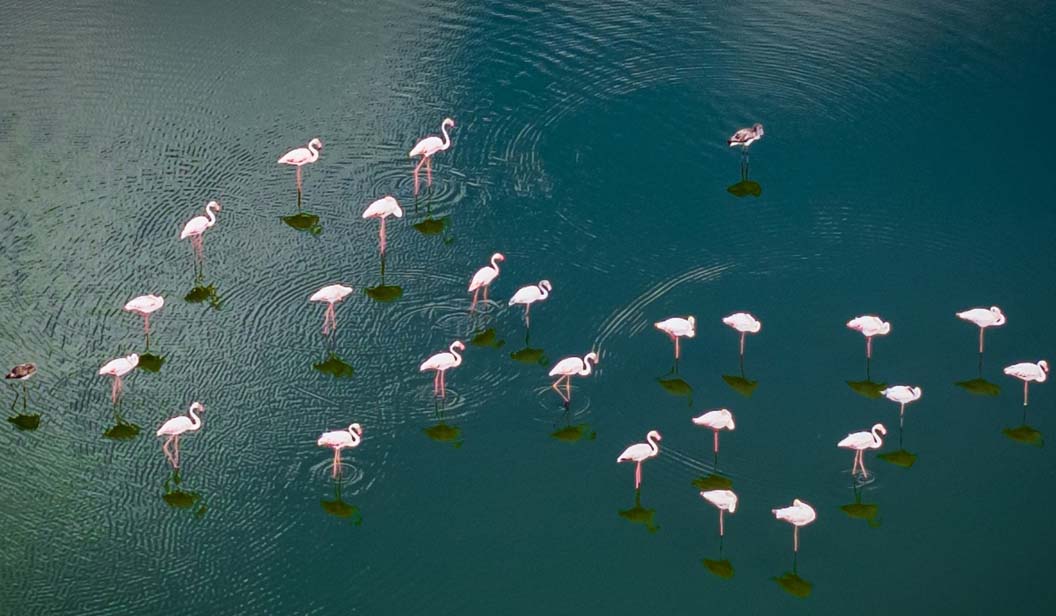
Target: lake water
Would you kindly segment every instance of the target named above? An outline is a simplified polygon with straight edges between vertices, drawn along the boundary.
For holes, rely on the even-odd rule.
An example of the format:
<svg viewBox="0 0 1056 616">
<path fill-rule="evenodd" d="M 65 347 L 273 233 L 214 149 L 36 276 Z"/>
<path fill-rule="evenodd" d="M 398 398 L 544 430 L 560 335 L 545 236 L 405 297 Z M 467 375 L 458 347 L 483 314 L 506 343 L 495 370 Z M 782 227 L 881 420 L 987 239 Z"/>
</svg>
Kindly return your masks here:
<svg viewBox="0 0 1056 616">
<path fill-rule="evenodd" d="M 0 428 L 0 614 L 405 614 L 1028 613 L 1052 609 L 1053 555 L 1054 385 L 1035 384 L 1025 414 L 1020 383 L 1000 373 L 1005 364 L 1054 357 L 1054 214 L 1051 195 L 1056 4 L 1041 2 L 560 2 L 32 2 L 0 0 L 0 363 L 37 362 L 24 415 L 40 414 L 38 429 Z M 167 304 L 152 320 L 151 351 L 166 359 L 159 372 L 132 372 L 116 416 L 102 363 L 144 348 L 142 324 L 120 306 L 142 292 L 163 294 Z M 693 479 L 715 472 L 711 433 L 689 422 L 701 410 L 730 407 L 737 430 L 723 434 L 718 469 L 741 498 L 720 549 L 716 510 L 700 498 Z M 867 379 L 863 337 L 843 325 L 858 314 L 880 314 L 894 327 L 876 342 L 868 377 L 877 383 L 921 385 L 924 397 L 907 408 L 900 448 L 897 405 L 847 386 Z M 202 430 L 181 440 L 182 472 L 173 478 L 153 431 L 196 399 L 207 407 Z M 408 149 L 453 116 L 453 147 L 435 157 L 433 186 L 415 201 Z M 440 406 L 417 364 L 455 339 L 473 338 Z M 554 360 L 595 349 L 602 357 L 594 376 L 576 379 L 567 414 L 545 375 Z M 856 490 L 842 437 L 880 422 L 891 429 L 881 452 L 866 453 L 871 481 Z M 293 171 L 274 161 L 316 135 L 325 143 L 320 161 L 305 168 L 302 207 L 314 229 L 297 231 L 282 219 L 299 213 Z M 191 249 L 178 230 L 212 198 L 224 206 L 205 240 L 204 275 L 196 281 Z M 762 194 L 735 197 L 741 157 L 724 142 L 734 129 L 763 122 L 766 136 L 752 147 L 749 174 Z M 390 192 L 405 206 L 405 218 L 389 220 L 384 282 L 377 251 L 377 223 L 359 218 L 368 203 Z M 495 250 L 506 255 L 490 304 L 471 316 L 466 283 Z M 364 426 L 364 443 L 344 453 L 340 480 L 331 480 L 331 455 L 314 440 L 355 420 Z M 653 428 L 664 434 L 659 457 L 646 463 L 637 508 L 632 467 L 614 459 Z M 334 281 L 357 289 L 337 310 L 338 331 L 329 346 L 320 333 L 324 310 L 307 296 Z M 769 513 L 799 496 L 818 510 L 793 564 L 792 528 Z M 685 342 L 675 381 L 671 344 L 651 323 L 686 313 L 697 316 L 697 337 Z M 504 304 L 519 285 L 552 280 L 552 297 L 534 308 L 528 344 L 520 311 Z M 976 329 L 953 312 L 997 303 L 1009 318 L 991 331 L 980 368 Z M 759 316 L 764 329 L 748 339 L 742 382 L 735 334 L 719 319 L 741 309 Z M 349 379 L 312 370 L 332 352 L 355 371 Z M 796 568 L 789 589 L 773 581 Z"/>
</svg>

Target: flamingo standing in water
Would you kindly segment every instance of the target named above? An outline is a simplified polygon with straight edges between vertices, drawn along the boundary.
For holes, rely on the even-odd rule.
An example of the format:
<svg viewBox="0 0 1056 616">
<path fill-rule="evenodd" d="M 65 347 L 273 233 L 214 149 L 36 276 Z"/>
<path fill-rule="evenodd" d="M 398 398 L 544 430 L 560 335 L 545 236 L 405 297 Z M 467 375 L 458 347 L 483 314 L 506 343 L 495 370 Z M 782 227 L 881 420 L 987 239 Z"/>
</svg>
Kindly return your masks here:
<svg viewBox="0 0 1056 616">
<path fill-rule="evenodd" d="M 998 306 L 993 306 L 988 309 L 982 308 L 975 308 L 956 313 L 956 316 L 963 320 L 968 321 L 979 327 L 979 354 L 984 353 L 984 331 L 988 327 L 1000 326 L 1006 324 L 1006 317 Z"/>
<path fill-rule="evenodd" d="M 430 357 L 420 365 L 420 372 L 431 370 L 437 371 L 434 377 L 434 396 L 438 395 L 442 398 L 446 398 L 445 372 L 449 369 L 457 367 L 462 364 L 462 356 L 457 352 L 465 349 L 464 343 L 456 340 L 452 342 L 449 348 L 449 352 L 443 352 L 437 353 Z"/>
<path fill-rule="evenodd" d="M 386 218 L 391 215 L 402 219 L 403 211 L 395 198 L 391 196 L 386 196 L 371 203 L 362 215 L 362 219 L 375 218 L 380 219 L 380 228 L 379 232 L 380 244 L 380 253 L 384 255 L 386 247 L 386 232 L 385 230 Z"/>
<path fill-rule="evenodd" d="M 420 140 L 409 153 L 410 159 L 421 155 L 421 160 L 414 169 L 414 193 L 416 197 L 419 192 L 419 172 L 424 163 L 426 168 L 428 185 L 431 185 L 431 157 L 438 152 L 448 149 L 452 143 L 446 129 L 455 127 L 455 121 L 450 118 L 445 118 L 442 123 L 441 129 L 444 139 L 436 136 L 429 136 Z"/>
<path fill-rule="evenodd" d="M 906 405 L 920 399 L 922 395 L 922 388 L 902 385 L 896 385 L 885 389 L 880 392 L 883 396 L 892 401 L 900 404 L 900 425 L 901 425 Z"/>
<path fill-rule="evenodd" d="M 206 216 L 196 216 L 186 223 L 181 232 L 180 239 L 190 238 L 198 260 L 200 262 L 204 261 L 204 256 L 202 238 L 203 233 L 209 228 L 216 224 L 217 221 L 215 213 L 221 211 L 221 205 L 216 201 L 211 201 L 205 206 Z"/>
<path fill-rule="evenodd" d="M 712 430 L 714 434 L 714 439 L 713 450 L 716 457 L 719 451 L 719 431 L 723 429 L 734 431 L 735 425 L 733 415 L 728 409 L 718 409 L 706 412 L 699 416 L 692 419 L 695 425 L 702 426 Z"/>
<path fill-rule="evenodd" d="M 654 327 L 667 334 L 674 341 L 674 351 L 676 362 L 680 357 L 680 348 L 679 339 L 682 337 L 695 338 L 695 317 L 689 316 L 685 318 L 675 317 L 654 323 Z"/>
<path fill-rule="evenodd" d="M 141 315 L 143 318 L 145 335 L 149 347 L 149 335 L 150 331 L 149 320 L 151 314 L 162 308 L 164 304 L 164 300 L 162 296 L 149 294 L 140 296 L 134 298 L 125 304 L 123 310 Z"/>
<path fill-rule="evenodd" d="M 891 324 L 882 320 L 876 316 L 867 315 L 865 316 L 859 316 L 849 321 L 846 326 L 851 329 L 862 333 L 866 338 L 867 343 L 866 347 L 867 355 L 867 359 L 871 359 L 872 345 L 872 338 L 877 335 L 887 335 L 891 329 Z"/>
<path fill-rule="evenodd" d="M 1015 364 L 1004 368 L 1004 373 L 1024 381 L 1024 406 L 1028 406 L 1029 398 L 1028 387 L 1030 381 L 1035 381 L 1040 383 L 1046 381 L 1049 368 L 1048 364 L 1046 360 L 1040 360 L 1037 364 L 1028 362 Z"/>
<path fill-rule="evenodd" d="M 10 382 L 17 381 L 22 382 L 23 398 L 24 409 L 28 403 L 28 390 L 25 382 L 37 372 L 37 368 L 36 364 L 31 362 L 16 365 L 5 375 L 5 379 Z M 16 388 L 16 397 L 12 404 L 12 409 L 16 403 L 17 405 L 18 395 Z"/>
<path fill-rule="evenodd" d="M 291 165 L 296 167 L 296 180 L 298 196 L 302 193 L 302 167 L 306 164 L 313 163 L 318 160 L 323 145 L 319 138 L 313 138 L 308 142 L 307 147 L 302 147 L 291 150 L 278 159 L 278 164 L 282 164 Z"/>
<path fill-rule="evenodd" d="M 530 285 L 520 288 L 509 301 L 507 305 L 511 306 L 516 304 L 525 306 L 525 322 L 530 328 L 530 307 L 533 303 L 547 299 L 549 293 L 552 289 L 551 283 L 547 280 L 542 280 L 536 285 Z"/>
<path fill-rule="evenodd" d="M 878 449 L 882 446 L 883 441 L 880 437 L 881 434 L 886 435 L 887 431 L 885 427 L 877 422 L 870 431 L 863 431 L 849 434 L 845 438 L 838 442 L 838 447 L 848 449 L 856 450 L 852 474 L 853 475 L 860 466 L 862 472 L 863 478 L 868 479 L 868 475 L 864 463 L 864 451 L 868 449 Z"/>
<path fill-rule="evenodd" d="M 112 402 L 116 403 L 122 392 L 122 378 L 136 368 L 139 362 L 139 355 L 134 353 L 125 357 L 117 358 L 110 361 L 105 364 L 99 369 L 98 374 L 113 377 L 112 390 Z"/>
<path fill-rule="evenodd" d="M 156 436 L 164 436 L 168 437 L 163 444 L 163 452 L 174 469 L 179 469 L 179 438 L 182 434 L 199 430 L 202 425 L 201 418 L 194 413 L 204 413 L 204 406 L 198 402 L 193 402 L 190 406 L 187 416 L 181 415 L 168 420 L 156 431 Z M 173 444 L 173 451 L 169 449 L 169 444 Z"/>
<path fill-rule="evenodd" d="M 637 443 L 626 448 L 617 459 L 618 463 L 631 461 L 636 463 L 635 480 L 635 487 L 636 491 L 640 488 L 641 478 L 641 466 L 643 462 L 658 455 L 659 451 L 658 442 L 662 440 L 661 434 L 657 430 L 652 430 L 648 432 L 646 437 L 647 443 Z"/>
<path fill-rule="evenodd" d="M 794 552 L 798 553 L 798 531 L 799 527 L 808 525 L 814 522 L 816 518 L 816 512 L 813 507 L 797 498 L 793 502 L 792 506 L 778 509 L 773 509 L 772 512 L 777 520 L 783 520 L 791 523 L 794 527 Z"/>
<path fill-rule="evenodd" d="M 340 468 L 340 453 L 342 448 L 354 448 L 359 446 L 361 442 L 362 428 L 359 423 L 351 423 L 346 430 L 341 430 L 326 432 L 321 435 L 316 444 L 321 447 L 329 447 L 333 449 L 334 453 L 332 476 L 336 478 L 338 476 Z"/>
<path fill-rule="evenodd" d="M 324 317 L 323 335 L 329 335 L 332 331 L 336 331 L 336 321 L 335 304 L 341 301 L 354 290 L 350 287 L 339 284 L 334 284 L 323 287 L 310 296 L 309 302 L 324 302 L 328 304 Z"/>
<path fill-rule="evenodd" d="M 724 535 L 724 523 L 723 519 L 725 510 L 735 514 L 738 501 L 737 495 L 732 490 L 712 490 L 708 491 L 701 491 L 700 496 L 715 506 L 719 511 L 720 537 Z"/>
<path fill-rule="evenodd" d="M 591 363 L 598 364 L 598 354 L 595 352 L 590 352 L 582 358 L 576 357 L 569 357 L 561 360 L 549 371 L 549 376 L 558 376 L 557 380 L 551 386 L 562 398 L 566 404 L 570 403 L 571 392 L 570 387 L 570 380 L 573 375 L 586 376 L 590 375 L 592 371 Z M 561 392 L 560 385 L 563 379 L 565 382 L 565 392 Z"/>
<path fill-rule="evenodd" d="M 739 312 L 730 315 L 722 319 L 722 322 L 740 333 L 740 356 L 743 358 L 745 351 L 745 338 L 748 333 L 755 334 L 761 330 L 761 322 L 749 313 L 743 312 Z"/>
<path fill-rule="evenodd" d="M 492 255 L 490 262 L 491 266 L 485 266 L 481 268 L 474 274 L 468 287 L 468 291 L 473 292 L 473 298 L 471 306 L 471 311 L 475 309 L 480 289 L 484 290 L 484 301 L 488 302 L 488 291 L 491 283 L 496 279 L 500 272 L 498 262 L 504 261 L 505 257 L 502 253 L 497 252 Z"/>
</svg>

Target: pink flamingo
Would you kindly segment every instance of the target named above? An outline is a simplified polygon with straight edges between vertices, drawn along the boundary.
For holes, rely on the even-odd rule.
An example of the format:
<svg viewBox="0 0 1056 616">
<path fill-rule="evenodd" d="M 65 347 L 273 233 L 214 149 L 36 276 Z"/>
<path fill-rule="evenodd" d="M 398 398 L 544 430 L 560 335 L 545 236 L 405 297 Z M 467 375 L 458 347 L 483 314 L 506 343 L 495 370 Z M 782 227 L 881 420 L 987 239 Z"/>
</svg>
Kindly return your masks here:
<svg viewBox="0 0 1056 616">
<path fill-rule="evenodd" d="M 134 353 L 125 357 L 117 358 L 110 361 L 105 364 L 99 369 L 98 374 L 113 377 L 112 392 L 112 402 L 116 403 L 122 392 L 122 377 L 128 374 L 138 366 L 139 360 L 139 355 Z"/>
<path fill-rule="evenodd" d="M 880 392 L 883 396 L 892 401 L 900 404 L 900 425 L 901 425 L 906 405 L 920 399 L 922 395 L 922 388 L 902 385 L 896 385 L 885 389 Z"/>
<path fill-rule="evenodd" d="M 860 332 L 866 337 L 867 343 L 867 359 L 871 359 L 872 343 L 872 337 L 878 335 L 887 335 L 891 329 L 891 323 L 882 321 L 878 316 L 866 315 L 857 317 L 848 322 L 846 326 L 851 329 Z"/>
<path fill-rule="evenodd" d="M 516 304 L 525 305 L 525 323 L 530 326 L 530 307 L 533 303 L 547 299 L 549 293 L 552 289 L 551 283 L 547 280 L 542 280 L 536 285 L 531 285 L 525 286 L 519 289 L 508 302 L 509 307 Z"/>
<path fill-rule="evenodd" d="M 676 360 L 680 359 L 680 349 L 679 338 L 684 337 L 691 338 L 695 337 L 695 317 L 689 316 L 685 318 L 676 317 L 670 318 L 660 322 L 654 323 L 655 327 L 669 336 L 674 341 L 674 351 Z"/>
<path fill-rule="evenodd" d="M 205 206 L 206 216 L 196 216 L 186 223 L 181 232 L 180 239 L 190 238 L 197 257 L 200 263 L 204 260 L 202 237 L 203 233 L 209 228 L 216 224 L 217 221 L 215 213 L 221 211 L 221 205 L 216 201 L 211 201 Z"/>
<path fill-rule="evenodd" d="M 739 146 L 746 150 L 753 143 L 764 136 L 763 124 L 756 123 L 752 127 L 739 129 L 728 139 L 728 146 L 733 147 Z"/>
<path fill-rule="evenodd" d="M 984 353 L 984 328 L 1005 325 L 1006 319 L 1000 308 L 994 305 L 988 309 L 980 308 L 976 308 L 956 313 L 956 316 L 963 320 L 968 321 L 979 327 L 979 354 Z"/>
<path fill-rule="evenodd" d="M 414 169 L 415 197 L 419 192 L 419 171 L 423 164 L 426 166 L 428 186 L 431 185 L 431 157 L 438 152 L 446 150 L 450 147 L 451 141 L 447 129 L 455 126 L 455 121 L 450 118 L 444 118 L 441 129 L 444 139 L 436 136 L 429 136 L 420 140 L 409 153 L 410 159 L 421 155 L 421 160 Z"/>
<path fill-rule="evenodd" d="M 353 423 L 348 426 L 347 430 L 332 431 L 323 433 L 317 441 L 317 445 L 321 447 L 329 447 L 333 449 L 334 453 L 332 476 L 336 478 L 340 470 L 340 453 L 342 448 L 354 448 L 359 446 L 361 442 L 362 428 L 359 423 Z"/>
<path fill-rule="evenodd" d="M 617 459 L 618 463 L 632 461 L 636 463 L 635 480 L 635 489 L 639 490 L 641 481 L 641 466 L 643 462 L 658 455 L 659 449 L 657 442 L 662 440 L 661 434 L 657 430 L 652 430 L 648 432 L 646 437 L 647 443 L 638 443 L 630 446 L 624 450 Z"/>
<path fill-rule="evenodd" d="M 335 304 L 341 301 L 354 290 L 352 288 L 339 284 L 334 284 L 323 287 L 310 296 L 309 302 L 324 302 L 328 304 L 324 317 L 323 335 L 329 335 L 332 331 L 336 331 L 336 321 Z"/>
<path fill-rule="evenodd" d="M 179 469 L 179 438 L 182 434 L 199 430 L 202 425 L 201 418 L 194 413 L 204 413 L 204 406 L 198 402 L 193 402 L 188 411 L 188 416 L 181 415 L 168 420 L 156 431 L 156 436 L 168 436 L 163 445 L 163 452 L 174 469 Z M 173 444 L 173 452 L 169 448 L 169 444 Z"/>
<path fill-rule="evenodd" d="M 124 305 L 123 310 L 141 315 L 143 318 L 145 335 L 149 343 L 149 335 L 150 331 L 149 322 L 150 315 L 154 312 L 162 308 L 164 304 L 164 300 L 162 296 L 148 294 L 136 297 L 131 300 Z"/>
<path fill-rule="evenodd" d="M 598 364 L 598 354 L 595 352 L 590 352 L 581 359 L 578 357 L 569 357 L 561 360 L 549 371 L 549 376 L 558 376 L 557 380 L 551 386 L 562 398 L 566 404 L 570 403 L 571 392 L 570 389 L 570 380 L 573 375 L 586 376 L 590 375 L 592 371 L 591 363 Z M 565 382 L 565 392 L 561 392 L 560 385 L 563 379 Z"/>
<path fill-rule="evenodd" d="M 879 449 L 883 443 L 880 434 L 886 435 L 887 431 L 885 427 L 877 422 L 870 431 L 863 431 L 849 434 L 845 438 L 838 442 L 838 447 L 848 449 L 856 450 L 852 474 L 853 475 L 860 466 L 862 472 L 863 478 L 868 479 L 868 475 L 864 463 L 864 451 L 867 449 Z"/>
<path fill-rule="evenodd" d="M 296 167 L 296 181 L 298 194 L 302 193 L 302 171 L 301 167 L 306 164 L 317 162 L 321 150 L 323 146 L 322 142 L 317 138 L 313 138 L 308 142 L 307 147 L 302 147 L 291 150 L 278 159 L 278 164 L 292 165 Z"/>
<path fill-rule="evenodd" d="M 1046 381 L 1049 368 L 1048 364 L 1046 360 L 1042 360 L 1035 363 L 1026 362 L 1014 364 L 1003 369 L 1004 373 L 1024 381 L 1024 406 L 1028 405 L 1029 399 L 1028 390 L 1029 382 L 1034 381 L 1040 383 Z"/>
<path fill-rule="evenodd" d="M 490 261 L 491 265 L 482 267 L 473 275 L 467 291 L 473 292 L 473 298 L 471 306 L 471 312 L 475 307 L 480 289 L 484 290 L 484 301 L 488 302 L 488 292 L 490 285 L 498 276 L 500 272 L 498 262 L 504 261 L 505 257 L 502 253 L 497 252 L 492 255 Z"/>
<path fill-rule="evenodd" d="M 458 351 L 462 351 L 466 348 L 463 342 L 457 340 L 452 342 L 449 348 L 449 352 L 440 352 L 435 354 L 430 357 L 420 365 L 420 372 L 431 370 L 437 371 L 434 377 L 434 396 L 438 395 L 442 398 L 446 398 L 445 372 L 449 369 L 457 367 L 462 364 L 462 357 Z"/>
<path fill-rule="evenodd" d="M 808 504 L 797 498 L 793 502 L 793 506 L 777 509 L 773 509 L 772 512 L 777 520 L 783 520 L 791 523 L 794 527 L 794 552 L 798 553 L 798 531 L 799 527 L 808 525 L 814 522 L 816 518 L 816 511 Z"/>
<path fill-rule="evenodd" d="M 719 430 L 725 429 L 731 431 L 735 429 L 734 419 L 732 413 L 726 409 L 719 409 L 706 412 L 699 416 L 692 419 L 695 425 L 702 426 L 712 430 L 714 435 L 714 442 L 713 446 L 714 452 L 717 455 L 719 451 Z"/>
<path fill-rule="evenodd" d="M 743 312 L 739 312 L 730 315 L 722 319 L 722 322 L 740 333 L 740 354 L 743 358 L 745 351 L 745 339 L 747 333 L 756 334 L 761 330 L 761 322 L 749 313 Z"/>
<path fill-rule="evenodd" d="M 700 496 L 715 506 L 719 511 L 720 537 L 724 535 L 724 523 L 723 519 L 725 511 L 729 511 L 731 514 L 735 513 L 738 501 L 737 495 L 732 490 L 712 490 L 708 491 L 701 491 Z"/>
<path fill-rule="evenodd" d="M 371 203 L 362 215 L 362 219 L 377 218 L 380 220 L 380 229 L 379 233 L 380 243 L 380 253 L 384 255 L 386 248 L 386 233 L 385 228 L 386 222 L 386 218 L 391 215 L 402 219 L 403 211 L 394 197 L 390 196 L 386 196 Z"/>
</svg>

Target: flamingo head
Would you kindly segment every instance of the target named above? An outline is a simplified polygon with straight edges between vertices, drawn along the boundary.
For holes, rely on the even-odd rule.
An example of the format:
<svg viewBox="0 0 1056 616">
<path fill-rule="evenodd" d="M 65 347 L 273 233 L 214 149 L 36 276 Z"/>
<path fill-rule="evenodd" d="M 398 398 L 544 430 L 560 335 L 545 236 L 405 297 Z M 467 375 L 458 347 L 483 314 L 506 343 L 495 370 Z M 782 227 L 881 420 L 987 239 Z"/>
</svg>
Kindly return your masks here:
<svg viewBox="0 0 1056 616">
<path fill-rule="evenodd" d="M 309 145 L 317 150 L 321 150 L 323 148 L 323 144 L 319 138 L 314 138 L 310 140 Z"/>
<path fill-rule="evenodd" d="M 922 388 L 918 386 L 911 388 L 911 391 L 914 397 L 914 400 L 917 400 L 921 398 L 922 394 Z"/>
<path fill-rule="evenodd" d="M 198 402 L 193 402 L 190 406 L 189 412 L 203 413 L 205 409 L 204 405 Z"/>
<path fill-rule="evenodd" d="M 548 280 L 541 280 L 538 285 L 539 288 L 544 289 L 548 292 L 552 291 L 552 287 L 550 281 Z"/>
<path fill-rule="evenodd" d="M 222 208 L 219 202 L 214 200 L 209 202 L 206 206 L 206 210 L 213 209 L 216 211 L 221 211 Z"/>
<path fill-rule="evenodd" d="M 491 260 L 493 263 L 497 261 L 505 261 L 505 256 L 501 253 L 497 252 L 492 255 Z"/>
<path fill-rule="evenodd" d="M 728 511 L 731 513 L 735 513 L 737 506 L 737 499 L 735 495 L 729 502 L 729 504 Z"/>
<path fill-rule="evenodd" d="M 363 431 L 361 425 L 357 423 L 353 423 L 349 425 L 348 430 L 350 433 L 354 433 L 359 436 L 361 436 Z"/>
<path fill-rule="evenodd" d="M 598 363 L 599 357 L 598 353 L 591 351 L 584 358 L 584 363 L 591 362 L 595 365 L 599 364 Z"/>
<path fill-rule="evenodd" d="M 1042 360 L 1038 362 L 1038 366 L 1047 374 L 1049 370 L 1049 366 L 1046 360 Z"/>
<path fill-rule="evenodd" d="M 455 121 L 451 118 L 445 118 L 442 123 L 442 127 L 455 127 Z"/>
<path fill-rule="evenodd" d="M 455 340 L 450 346 L 450 350 L 457 350 L 461 351 L 465 349 L 465 345 L 463 342 Z"/>
<path fill-rule="evenodd" d="M 398 218 L 402 218 L 403 214 L 403 211 L 398 202 L 394 197 L 390 196 L 386 196 L 385 199 L 390 202 L 391 214 Z"/>
<path fill-rule="evenodd" d="M 990 310 L 995 316 L 995 320 L 993 325 L 1003 325 L 1006 321 L 1005 315 L 1003 313 L 1000 308 L 996 306 L 991 306 Z"/>
<path fill-rule="evenodd" d="M 891 330 L 891 326 L 890 322 L 883 322 L 878 332 L 883 335 L 887 335 Z"/>
<path fill-rule="evenodd" d="M 753 125 L 753 129 L 757 135 L 758 136 L 763 136 L 764 132 L 762 123 L 757 123 Z"/>
<path fill-rule="evenodd" d="M 695 330 L 696 320 L 694 316 L 688 316 L 686 320 L 690 324 L 691 330 L 687 337 L 691 338 L 695 337 Z"/>
<path fill-rule="evenodd" d="M 878 432 L 883 435 L 887 435 L 887 430 L 882 424 L 878 423 L 873 426 L 872 431 L 874 432 Z"/>
<path fill-rule="evenodd" d="M 652 430 L 647 433 L 647 440 L 652 439 L 656 441 L 661 441 L 662 437 L 660 433 L 656 430 Z"/>
<path fill-rule="evenodd" d="M 133 365 L 138 367 L 139 359 L 139 355 L 136 353 L 134 353 L 130 355 L 125 358 Z"/>
</svg>

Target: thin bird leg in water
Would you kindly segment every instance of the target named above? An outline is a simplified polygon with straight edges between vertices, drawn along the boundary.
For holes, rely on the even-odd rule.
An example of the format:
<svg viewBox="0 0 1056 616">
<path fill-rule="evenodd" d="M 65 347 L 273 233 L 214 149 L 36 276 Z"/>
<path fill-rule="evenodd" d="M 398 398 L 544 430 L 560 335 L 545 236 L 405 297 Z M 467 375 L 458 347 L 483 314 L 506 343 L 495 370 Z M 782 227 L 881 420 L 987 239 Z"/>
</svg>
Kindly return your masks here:
<svg viewBox="0 0 1056 616">
<path fill-rule="evenodd" d="M 298 206 L 300 206 L 300 196 L 302 192 L 302 170 L 300 166 L 296 166 L 296 181 L 298 196 Z"/>
<path fill-rule="evenodd" d="M 427 182 L 430 187 L 432 183 L 431 166 L 431 157 L 427 157 L 426 160 Z"/>
<path fill-rule="evenodd" d="M 382 217 L 380 224 L 380 251 L 382 255 L 384 255 L 386 247 L 385 217 Z M 384 272 L 381 274 L 384 275 Z"/>
<path fill-rule="evenodd" d="M 434 375 L 434 397 L 438 396 L 440 392 L 440 371 L 436 371 Z"/>
<path fill-rule="evenodd" d="M 174 463 L 170 453 L 168 447 L 172 439 L 170 435 L 163 443 L 163 453 L 170 464 L 175 468 L 175 463 Z"/>
<path fill-rule="evenodd" d="M 440 376 L 441 398 L 446 399 L 446 371 L 440 371 Z"/>
<path fill-rule="evenodd" d="M 563 400 L 567 403 L 569 400 L 561 389 L 560 386 L 562 380 L 569 377 L 561 376 L 552 384 L 551 388 L 555 390 Z"/>
<path fill-rule="evenodd" d="M 641 462 L 636 463 L 635 482 L 635 487 L 637 491 L 640 488 L 641 478 Z"/>
<path fill-rule="evenodd" d="M 745 349 L 745 341 L 746 333 L 742 332 L 740 338 L 740 355 L 742 362 L 743 366 L 743 360 Z"/>
<path fill-rule="evenodd" d="M 863 479 L 868 480 L 869 476 L 864 463 L 864 449 L 859 453 L 860 459 L 860 466 L 862 471 Z"/>
<path fill-rule="evenodd" d="M 486 304 L 488 301 L 488 294 L 490 286 L 490 283 L 489 285 L 485 285 L 484 288 L 483 300 Z"/>
<path fill-rule="evenodd" d="M 570 402 L 571 394 L 570 388 L 571 376 L 565 376 L 565 386 L 566 394 L 565 398 L 566 402 Z"/>
<path fill-rule="evenodd" d="M 680 357 L 680 348 L 679 337 L 673 336 L 674 343 L 675 349 L 675 356 L 676 362 Z"/>
<path fill-rule="evenodd" d="M 1027 406 L 1029 401 L 1029 381 L 1024 381 L 1024 406 Z"/>
<path fill-rule="evenodd" d="M 471 307 L 470 312 L 474 311 L 478 300 L 479 288 L 474 290 L 474 293 L 471 305 Z"/>
<path fill-rule="evenodd" d="M 719 435 L 718 430 L 714 430 L 713 432 L 714 438 L 714 452 L 717 456 L 719 449 Z"/>
<path fill-rule="evenodd" d="M 414 170 L 414 193 L 416 197 L 419 193 L 420 185 L 419 177 L 419 173 L 422 166 L 425 163 L 426 159 L 424 156 L 415 167 Z"/>
<path fill-rule="evenodd" d="M 872 338 L 873 337 L 869 336 L 866 338 L 867 344 L 866 342 L 867 350 L 867 359 L 871 359 L 872 342 Z"/>
<path fill-rule="evenodd" d="M 980 326 L 979 343 L 979 350 L 980 356 L 984 351 L 984 335 L 985 329 Z"/>
<path fill-rule="evenodd" d="M 340 467 L 340 449 L 334 447 L 334 456 L 332 468 L 332 477 L 336 478 L 338 476 Z"/>
<path fill-rule="evenodd" d="M 724 512 L 721 508 L 720 511 L 719 521 L 720 529 L 720 537 L 724 536 L 724 518 L 723 514 Z"/>
<path fill-rule="evenodd" d="M 798 526 L 794 526 L 794 553 L 798 553 Z"/>
<path fill-rule="evenodd" d="M 174 446 L 175 468 L 178 469 L 179 467 L 180 456 L 179 445 L 179 435 L 174 436 Z"/>
</svg>

